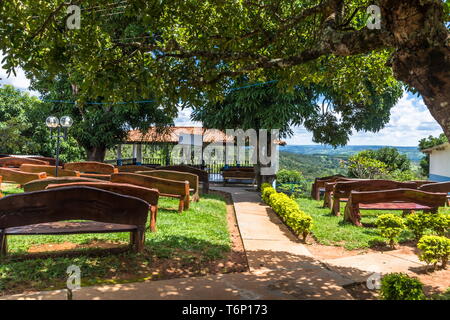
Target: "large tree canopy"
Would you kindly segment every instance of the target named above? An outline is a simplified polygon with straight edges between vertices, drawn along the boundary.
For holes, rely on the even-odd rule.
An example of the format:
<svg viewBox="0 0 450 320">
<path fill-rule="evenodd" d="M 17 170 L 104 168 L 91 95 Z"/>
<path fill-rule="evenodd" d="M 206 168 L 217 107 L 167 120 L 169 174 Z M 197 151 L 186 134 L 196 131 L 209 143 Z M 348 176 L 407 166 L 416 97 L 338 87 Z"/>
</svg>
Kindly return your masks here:
<svg viewBox="0 0 450 320">
<path fill-rule="evenodd" d="M 67 75 L 63 74 L 56 77 L 51 81 L 41 79 L 47 79 L 46 75 L 32 81 L 32 88 L 39 91 L 44 99 L 48 101 L 55 101 L 57 102 L 46 103 L 49 107 L 49 114 L 60 116 L 69 115 L 73 118 L 74 122 L 73 126 L 70 130 L 70 135 L 75 138 L 79 145 L 84 148 L 88 160 L 103 161 L 105 156 L 106 150 L 115 146 L 126 139 L 129 130 L 134 129 L 147 130 L 149 126 L 155 125 L 159 127 L 173 124 L 172 116 L 164 111 L 159 104 L 155 102 L 141 103 L 111 104 L 99 102 L 105 98 L 97 96 L 96 102 L 92 104 L 90 102 L 80 103 L 71 103 L 77 97 L 73 92 L 73 86 L 69 81 Z"/>
<path fill-rule="evenodd" d="M 231 78 L 245 74 L 253 80 L 265 80 L 275 72 L 282 81 L 278 85 L 328 88 L 357 106 L 373 90 L 372 96 L 381 95 L 398 80 L 402 81 L 412 90 L 421 94 L 431 113 L 450 138 L 450 59 L 448 20 L 449 4 L 441 0 L 263 0 L 200 1 L 156 0 L 99 0 L 69 1 L 82 6 L 81 30 L 66 30 L 67 3 L 61 0 L 0 0 L 0 48 L 6 54 L 5 67 L 10 70 L 15 66 L 21 66 L 32 74 L 43 69 L 57 74 L 63 69 L 72 77 L 82 76 L 79 99 L 102 95 L 107 102 L 143 95 L 142 87 L 152 87 L 156 98 L 176 102 L 180 100 L 195 101 L 205 91 L 220 97 Z M 368 30 L 366 8 L 374 3 L 381 8 L 381 29 Z M 365 81 L 378 84 L 371 89 L 364 85 Z"/>
</svg>

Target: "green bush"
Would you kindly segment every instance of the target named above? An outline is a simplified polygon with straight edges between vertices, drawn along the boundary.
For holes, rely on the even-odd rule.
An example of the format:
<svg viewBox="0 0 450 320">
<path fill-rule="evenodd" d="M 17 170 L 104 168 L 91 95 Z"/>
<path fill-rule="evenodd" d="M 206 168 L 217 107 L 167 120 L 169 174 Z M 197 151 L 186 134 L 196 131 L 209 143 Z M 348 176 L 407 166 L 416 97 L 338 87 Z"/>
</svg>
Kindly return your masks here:
<svg viewBox="0 0 450 320">
<path fill-rule="evenodd" d="M 447 262 L 450 255 L 450 239 L 445 237 L 440 236 L 426 235 L 421 238 L 418 243 L 417 246 L 420 251 L 419 258 L 422 261 L 424 261 L 428 264 L 433 264 L 434 269 L 436 269 L 437 264 L 439 261 L 442 263 L 442 267 L 446 269 Z"/>
<path fill-rule="evenodd" d="M 389 240 L 390 247 L 394 247 L 396 242 L 396 237 L 402 232 L 405 227 L 402 218 L 393 214 L 384 214 L 380 215 L 376 221 L 376 225 L 381 235 Z"/>
<path fill-rule="evenodd" d="M 443 236 L 447 233 L 449 232 L 450 224 L 450 215 L 441 213 L 438 213 L 434 214 L 430 214 L 429 225 L 430 228 L 437 234 L 441 236 Z"/>
<path fill-rule="evenodd" d="M 401 273 L 391 273 L 383 277 L 381 281 L 381 289 L 380 296 L 385 300 L 424 300 L 425 296 L 423 290 L 423 284 L 417 279 L 409 277 L 407 274 Z"/>
<path fill-rule="evenodd" d="M 301 211 L 296 201 L 292 199 L 284 193 L 273 192 L 268 188 L 264 190 L 265 192 L 265 196 L 263 193 L 263 197 L 269 198 L 268 201 L 264 201 L 269 204 L 272 208 L 291 229 L 298 235 L 302 235 L 302 236 L 305 241 L 307 236 L 310 232 L 312 227 L 312 217 Z"/>
<path fill-rule="evenodd" d="M 432 214 L 420 212 L 421 213 L 413 213 L 407 216 L 405 220 L 405 223 L 408 228 L 415 236 L 416 240 L 420 239 L 423 235 L 426 230 L 430 227 L 430 222 Z"/>
<path fill-rule="evenodd" d="M 261 187 L 261 191 L 262 191 L 266 188 L 270 188 L 273 186 L 271 184 L 267 183 L 262 183 Z"/>
<path fill-rule="evenodd" d="M 267 204 L 270 206 L 271 206 L 270 200 L 270 196 L 275 193 L 276 193 L 276 190 L 274 188 L 270 187 L 264 187 L 266 188 L 262 189 L 262 200 Z"/>
<path fill-rule="evenodd" d="M 284 183 L 299 183 L 305 180 L 304 176 L 303 175 L 300 171 L 292 170 L 282 169 L 277 172 L 276 177 L 277 182 L 281 184 Z"/>
</svg>

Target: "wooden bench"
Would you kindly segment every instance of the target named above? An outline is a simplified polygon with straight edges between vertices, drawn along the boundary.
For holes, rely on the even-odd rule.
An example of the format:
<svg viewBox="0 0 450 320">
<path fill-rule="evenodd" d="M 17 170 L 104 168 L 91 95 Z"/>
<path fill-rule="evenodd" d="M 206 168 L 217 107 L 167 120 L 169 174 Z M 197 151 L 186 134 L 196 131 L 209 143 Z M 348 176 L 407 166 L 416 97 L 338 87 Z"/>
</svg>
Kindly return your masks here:
<svg viewBox="0 0 450 320">
<path fill-rule="evenodd" d="M 332 182 L 339 178 L 346 178 L 345 176 L 341 175 L 337 174 L 339 175 L 334 175 L 323 177 L 317 178 L 316 177 L 314 182 L 312 185 L 311 191 L 311 195 L 312 199 L 319 201 L 320 201 L 320 190 L 324 190 L 326 181 L 327 182 Z"/>
<path fill-rule="evenodd" d="M 324 197 L 323 208 L 327 208 L 327 207 L 331 209 L 333 201 L 332 200 L 333 195 L 334 187 L 337 182 L 352 181 L 357 181 L 368 180 L 366 179 L 347 178 L 343 177 L 344 178 L 337 178 L 332 182 L 326 182 L 325 181 L 323 191 L 324 189 Z M 342 198 L 341 201 L 343 200 Z"/>
<path fill-rule="evenodd" d="M 22 172 L 22 171 L 14 169 L 15 168 L 0 168 L 0 174 L 3 178 L 3 181 L 6 181 L 16 183 L 20 185 L 23 185 L 29 182 L 34 180 L 38 180 L 47 178 L 47 174 L 45 172 L 35 173 Z"/>
<path fill-rule="evenodd" d="M 360 210 L 401 210 L 406 211 L 417 210 L 421 210 L 433 212 L 437 211 L 439 207 L 444 206 L 447 198 L 447 193 L 433 193 L 420 190 L 410 189 L 392 189 L 394 190 L 372 191 L 352 191 L 346 206 L 344 216 L 344 220 L 352 223 L 358 226 L 362 226 Z"/>
<path fill-rule="evenodd" d="M 202 192 L 206 194 L 209 192 L 209 175 L 207 171 L 196 168 L 191 166 L 183 165 L 171 165 L 169 166 L 163 166 L 156 168 L 159 170 L 169 170 L 173 171 L 190 173 L 194 174 L 198 176 L 199 180 L 202 184 Z"/>
<path fill-rule="evenodd" d="M 224 180 L 224 184 L 226 184 L 229 180 L 233 179 L 234 180 L 252 180 L 253 184 L 256 177 L 256 174 L 254 169 L 252 166 L 251 168 L 247 167 L 231 167 L 229 168 L 223 169 L 222 174 Z"/>
<path fill-rule="evenodd" d="M 6 167 L 19 168 L 21 165 L 26 164 L 45 165 L 49 165 L 49 162 L 35 159 L 18 157 L 2 157 L 4 158 L 0 158 L 0 167 Z"/>
<path fill-rule="evenodd" d="M 173 171 L 169 170 L 163 170 L 155 169 L 157 170 L 145 171 L 138 171 L 134 173 L 141 174 L 149 176 L 183 182 L 184 181 L 188 181 L 191 190 L 193 191 L 192 200 L 198 202 L 199 200 L 199 179 L 197 175 L 190 173 Z"/>
<path fill-rule="evenodd" d="M 109 191 L 124 195 L 133 196 L 143 200 L 150 204 L 150 230 L 155 233 L 156 229 L 156 224 L 158 208 L 159 191 L 155 189 L 151 189 L 129 184 L 115 183 L 100 181 L 102 182 L 77 182 L 61 184 L 51 184 L 46 187 L 46 190 L 65 187 L 73 186 L 82 186 L 95 188 Z"/>
<path fill-rule="evenodd" d="M 337 182 L 334 186 L 333 193 L 332 214 L 336 215 L 336 216 L 340 215 L 340 200 L 344 198 L 349 198 L 351 191 L 378 191 L 396 189 L 402 188 L 413 189 L 417 189 L 417 185 L 412 182 L 401 182 L 389 180 L 379 180 L 367 180 L 349 181 Z"/>
<path fill-rule="evenodd" d="M 145 236 L 145 226 L 148 216 L 149 204 L 140 199 L 94 188 L 84 187 L 68 187 L 64 188 L 11 195 L 7 196 L 0 199 L 0 255 L 7 255 L 7 236 L 16 235 L 58 235 L 88 233 L 130 232 L 131 244 L 135 251 L 139 252 L 143 251 Z M 91 220 L 79 222 L 68 222 L 68 220 Z"/>
<path fill-rule="evenodd" d="M 419 190 L 430 192 L 447 193 L 447 205 L 450 206 L 450 181 L 448 182 L 437 182 L 433 183 L 425 184 L 419 187 Z"/>
<path fill-rule="evenodd" d="M 34 180 L 27 183 L 23 185 L 24 191 L 27 192 L 31 192 L 36 191 L 45 190 L 48 185 L 53 184 L 61 184 L 79 182 L 99 182 L 103 180 L 98 180 L 98 179 L 79 177 L 49 177 L 51 178 L 47 178 L 38 180 Z"/>
<path fill-rule="evenodd" d="M 79 171 L 81 177 L 92 178 L 110 181 L 111 174 L 120 172 L 113 165 L 99 162 L 91 161 L 87 161 L 83 162 L 78 162 L 66 163 L 63 168 L 67 170 Z"/>
<path fill-rule="evenodd" d="M 179 199 L 179 206 L 178 210 L 180 213 L 185 210 L 189 209 L 190 193 L 189 186 L 189 182 L 185 181 L 183 182 L 159 178 L 139 174 L 131 173 L 116 173 L 111 176 L 111 182 L 120 183 L 124 183 L 136 185 L 152 189 L 157 189 L 161 196 L 171 197 Z"/>
<path fill-rule="evenodd" d="M 24 164 L 20 166 L 20 171 L 33 173 L 46 172 L 48 177 L 54 177 L 56 174 L 56 166 L 44 165 Z M 80 177 L 80 173 L 77 171 L 68 170 L 64 169 L 60 166 L 58 169 L 58 176 L 60 177 L 71 176 Z"/>
</svg>

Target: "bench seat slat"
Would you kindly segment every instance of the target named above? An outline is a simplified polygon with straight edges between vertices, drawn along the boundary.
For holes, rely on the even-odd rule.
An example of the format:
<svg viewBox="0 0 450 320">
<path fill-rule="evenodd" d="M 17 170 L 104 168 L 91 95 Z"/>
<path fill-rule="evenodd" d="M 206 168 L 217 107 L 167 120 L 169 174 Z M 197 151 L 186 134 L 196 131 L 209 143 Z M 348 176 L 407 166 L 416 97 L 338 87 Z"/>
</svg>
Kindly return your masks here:
<svg viewBox="0 0 450 320">
<path fill-rule="evenodd" d="M 119 224 L 106 223 L 90 221 L 84 221 L 82 222 L 62 222 L 44 223 L 25 226 L 8 228 L 4 230 L 7 235 L 58 235 L 71 234 L 94 233 L 126 232 L 137 230 L 137 226 L 133 225 Z"/>
<path fill-rule="evenodd" d="M 387 202 L 385 203 L 374 203 L 368 204 L 360 203 L 359 205 L 359 209 L 370 210 L 429 210 L 434 209 L 430 207 L 410 202 Z"/>
</svg>

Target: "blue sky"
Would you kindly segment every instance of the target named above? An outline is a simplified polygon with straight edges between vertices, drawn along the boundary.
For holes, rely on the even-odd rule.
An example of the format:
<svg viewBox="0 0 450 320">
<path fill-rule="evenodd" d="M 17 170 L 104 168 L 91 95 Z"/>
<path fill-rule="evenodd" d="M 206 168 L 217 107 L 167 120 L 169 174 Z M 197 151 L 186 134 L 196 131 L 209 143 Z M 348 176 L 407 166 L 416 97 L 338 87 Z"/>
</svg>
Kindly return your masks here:
<svg viewBox="0 0 450 320">
<path fill-rule="evenodd" d="M 436 136 L 443 132 L 438 124 L 431 115 L 421 99 L 406 92 L 391 111 L 390 122 L 380 131 L 376 133 L 368 132 L 354 132 L 350 140 L 349 145 L 381 145 L 404 146 L 417 146 L 419 140 L 430 135 Z M 20 89 L 24 90 L 28 89 L 29 83 L 22 70 L 18 69 L 16 77 L 7 78 L 5 71 L 0 68 L 0 84 L 10 84 Z M 293 145 L 297 144 L 304 145 L 312 145 L 312 135 L 304 127 L 294 127 L 294 136 L 285 140 L 288 144 Z M 201 123 L 190 121 L 190 110 L 180 110 L 179 116 L 174 123 L 179 126 L 201 126 Z M 0 62 L 2 57 L 0 53 Z"/>
</svg>

